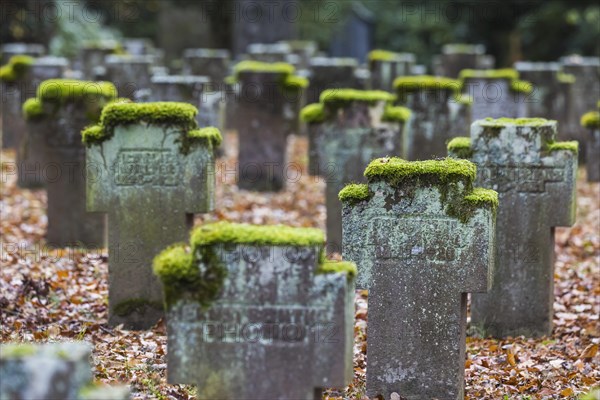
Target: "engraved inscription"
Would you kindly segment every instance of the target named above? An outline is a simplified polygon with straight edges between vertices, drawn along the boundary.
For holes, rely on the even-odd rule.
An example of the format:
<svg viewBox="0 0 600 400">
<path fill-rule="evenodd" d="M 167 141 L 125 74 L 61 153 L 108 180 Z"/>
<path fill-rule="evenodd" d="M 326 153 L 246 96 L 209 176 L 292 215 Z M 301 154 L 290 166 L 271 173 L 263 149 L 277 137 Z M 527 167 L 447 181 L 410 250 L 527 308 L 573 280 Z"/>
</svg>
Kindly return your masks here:
<svg viewBox="0 0 600 400">
<path fill-rule="evenodd" d="M 135 186 L 140 185 L 163 186 L 177 186 L 181 178 L 180 173 L 180 169 L 176 154 L 168 150 L 158 149 L 132 149 L 128 150 L 123 150 L 119 152 L 115 166 L 114 177 L 117 186 Z"/>
<path fill-rule="evenodd" d="M 370 243 L 375 246 L 375 257 L 382 261 L 388 259 L 404 260 L 418 262 L 424 262 L 436 264 L 446 264 L 460 259 L 460 253 L 466 247 L 456 220 L 440 218 L 405 218 L 397 219 L 377 218 L 371 222 Z M 390 241 L 390 236 L 398 240 Z M 398 233 L 392 234 L 395 230 Z"/>
<path fill-rule="evenodd" d="M 558 167 L 537 166 L 525 165 L 504 166 L 492 165 L 483 165 L 477 167 L 478 177 L 478 184 L 488 186 L 499 192 L 506 192 L 510 191 L 540 193 L 546 191 L 546 183 L 553 182 L 563 182 L 565 178 L 564 175 L 564 168 Z"/>
</svg>

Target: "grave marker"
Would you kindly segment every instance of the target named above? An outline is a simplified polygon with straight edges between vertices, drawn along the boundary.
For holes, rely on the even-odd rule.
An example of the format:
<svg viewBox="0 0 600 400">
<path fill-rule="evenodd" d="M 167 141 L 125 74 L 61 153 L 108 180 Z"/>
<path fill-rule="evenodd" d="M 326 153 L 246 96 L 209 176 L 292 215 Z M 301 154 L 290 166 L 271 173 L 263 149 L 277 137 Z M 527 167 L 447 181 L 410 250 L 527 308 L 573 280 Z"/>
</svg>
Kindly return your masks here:
<svg viewBox="0 0 600 400">
<path fill-rule="evenodd" d="M 44 46 L 40 44 L 24 43 L 7 43 L 0 46 L 0 65 L 7 64 L 12 57 L 18 55 L 26 55 L 32 57 L 39 57 L 43 56 L 46 52 Z"/>
<path fill-rule="evenodd" d="M 554 226 L 572 226 L 575 215 L 575 189 L 577 165 L 577 142 L 555 142 L 557 127 L 556 122 L 542 119 L 505 119 L 475 121 L 471 127 L 471 138 L 456 138 L 447 145 L 451 155 L 469 158 L 477 165 L 477 184 L 498 191 L 500 203 L 497 220 L 497 252 L 493 288 L 486 294 L 473 294 L 471 307 L 472 323 L 488 335 L 500 338 L 523 335 L 529 337 L 538 337 L 552 334 L 554 259 Z"/>
<path fill-rule="evenodd" d="M 183 65 L 182 74 L 187 75 L 192 75 L 205 76 L 209 78 L 211 83 L 215 84 L 219 90 L 224 90 L 221 87 L 224 83 L 229 71 L 230 54 L 228 50 L 224 49 L 185 49 L 183 57 Z"/>
<path fill-rule="evenodd" d="M 461 71 L 467 69 L 480 69 L 493 68 L 494 60 L 492 56 L 486 56 L 485 53 L 486 49 L 484 45 L 453 43 L 443 45 L 441 54 L 436 57 L 434 63 L 434 71 L 436 75 L 441 76 L 449 77 L 454 79 L 458 78 Z M 487 57 L 492 57 L 491 60 Z"/>
<path fill-rule="evenodd" d="M 396 98 L 391 93 L 380 91 L 363 91 L 351 89 L 328 89 L 322 93 L 320 103 L 309 105 L 303 110 L 302 117 L 309 127 L 309 173 L 324 177 L 326 184 L 327 232 L 327 252 L 332 253 L 341 253 L 342 236 L 341 205 L 337 195 L 343 186 L 351 182 L 359 182 L 364 181 L 363 171 L 372 159 L 392 154 L 400 154 L 402 147 L 403 129 L 411 114 L 410 110 L 402 107 L 392 107 L 391 103 Z"/>
<path fill-rule="evenodd" d="M 321 388 L 329 387 L 344 388 L 352 379 L 353 311 L 355 265 L 347 262 L 322 262 L 321 257 L 324 241 L 323 233 L 316 229 L 279 226 L 260 226 L 219 222 L 198 227 L 191 235 L 191 251 L 183 246 L 171 247 L 157 256 L 154 262 L 154 271 L 162 279 L 167 304 L 168 366 L 168 382 L 198 385 L 198 399 L 321 399 Z"/>
<path fill-rule="evenodd" d="M 117 92 L 112 83 L 59 79 L 43 81 L 38 88 L 36 97 L 29 100 L 24 104 L 23 111 L 31 129 L 27 139 L 36 149 L 37 154 L 43 153 L 33 170 L 18 171 L 25 176 L 31 173 L 37 182 L 47 187 L 47 217 L 48 221 L 46 239 L 49 245 L 58 247 L 81 246 L 91 248 L 102 248 L 104 244 L 105 225 L 103 216 L 86 212 L 86 181 L 90 166 L 86 164 L 85 147 L 81 141 L 81 130 L 86 126 L 97 121 L 104 106 L 115 99 Z"/>
<path fill-rule="evenodd" d="M 367 346 L 367 396 L 389 398 L 394 392 L 407 399 L 462 399 L 464 390 L 465 338 L 467 307 L 467 293 L 484 292 L 490 288 L 493 269 L 496 192 L 473 187 L 476 166 L 468 161 L 447 159 L 410 162 L 397 158 L 381 158 L 371 162 L 365 171 L 369 184 L 350 184 L 339 193 L 343 205 L 343 256 L 358 265 L 357 288 L 369 290 L 369 318 Z"/>
<path fill-rule="evenodd" d="M 446 144 L 450 139 L 459 135 L 471 122 L 471 109 L 472 99 L 468 96 L 460 93 L 461 85 L 460 81 L 448 78 L 422 75 L 421 76 L 399 77 L 394 81 L 394 88 L 398 96 L 397 103 L 407 107 L 412 111 L 412 115 L 407 124 L 401 154 L 406 160 L 424 160 L 446 156 Z"/>
<path fill-rule="evenodd" d="M 499 118 L 503 117 L 516 118 L 526 117 L 528 114 L 528 108 L 533 99 L 532 95 L 533 87 L 531 83 L 519 80 L 519 73 L 513 69 L 485 70 L 472 70 L 469 69 L 461 71 L 460 75 L 463 85 L 463 93 L 472 98 L 472 119 L 476 120 L 489 117 L 494 118 Z"/>
<path fill-rule="evenodd" d="M 126 55 L 118 55 L 112 54 L 105 57 L 107 79 L 115 84 L 119 92 L 120 96 L 134 100 L 143 94 L 144 90 L 150 89 L 151 84 L 151 67 L 154 61 L 153 56 L 143 55 L 138 56 Z"/>
<path fill-rule="evenodd" d="M 87 210 L 108 213 L 109 291 L 109 324 L 113 326 L 123 323 L 127 328 L 146 329 L 155 324 L 162 315 L 162 298 L 160 284 L 151 271 L 152 257 L 169 243 L 185 240 L 193 219 L 193 213 L 212 211 L 215 180 L 213 146 L 220 144 L 221 136 L 216 128 L 197 129 L 196 117 L 197 109 L 188 103 L 159 102 L 138 104 L 134 103 L 111 104 L 104 109 L 99 125 L 90 127 L 83 132 L 83 139 L 87 146 L 87 161 L 96 167 L 94 179 L 87 180 Z"/>
<path fill-rule="evenodd" d="M 372 50 L 368 56 L 368 61 L 370 73 L 370 89 L 377 90 L 393 91 L 393 85 L 394 81 L 397 77 L 413 75 L 412 70 L 416 61 L 415 55 L 411 53 L 397 53 L 384 50 Z"/>
<path fill-rule="evenodd" d="M 361 89 L 356 74 L 358 68 L 358 64 L 356 60 L 351 58 L 341 58 L 315 57 L 310 60 L 309 71 L 310 85 L 307 91 L 307 103 L 319 103 L 320 95 L 325 89 L 333 89 L 346 88 Z"/>
<path fill-rule="evenodd" d="M 96 80 L 94 79 L 104 78 L 107 73 L 105 63 L 106 57 L 112 54 L 117 54 L 123 51 L 119 43 L 112 40 L 106 40 L 102 41 L 87 42 L 81 50 L 79 57 L 79 61 L 81 66 L 81 70 L 85 79 Z"/>
<path fill-rule="evenodd" d="M 600 182 L 600 111 L 592 111 L 583 115 L 581 119 L 581 125 L 589 131 L 586 148 L 586 169 L 588 182 Z M 598 107 L 600 110 L 600 100 L 598 103 Z"/>
<path fill-rule="evenodd" d="M 25 89 L 29 70 L 34 62 L 35 58 L 25 55 L 17 55 L 10 58 L 8 63 L 0 66 L 0 91 L 2 95 L 1 102 L 2 114 L 2 147 L 16 149 L 19 147 L 22 135 L 25 128 L 25 124 L 21 112 L 21 107 L 26 98 Z"/>
</svg>

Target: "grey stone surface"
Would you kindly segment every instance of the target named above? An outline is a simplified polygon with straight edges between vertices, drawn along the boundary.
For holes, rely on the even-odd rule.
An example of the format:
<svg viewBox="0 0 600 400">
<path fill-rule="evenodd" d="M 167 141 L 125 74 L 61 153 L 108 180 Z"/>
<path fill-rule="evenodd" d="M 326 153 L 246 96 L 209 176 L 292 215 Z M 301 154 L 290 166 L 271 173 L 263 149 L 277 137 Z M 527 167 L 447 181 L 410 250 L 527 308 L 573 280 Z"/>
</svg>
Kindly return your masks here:
<svg viewBox="0 0 600 400">
<path fill-rule="evenodd" d="M 413 68 L 416 61 L 415 55 L 411 53 L 398 53 L 394 60 L 369 60 L 370 78 L 370 88 L 376 90 L 393 91 L 393 83 L 396 77 L 412 75 L 413 73 Z"/>
<path fill-rule="evenodd" d="M 343 388 L 352 380 L 352 364 L 354 281 L 343 273 L 315 274 L 318 266 L 319 247 L 232 245 L 215 244 L 210 247 L 227 270 L 227 275 L 218 298 L 204 309 L 195 301 L 184 298 L 177 301 L 167 313 L 168 347 L 168 382 L 183 383 L 198 385 L 198 399 L 268 399 L 311 400 L 320 399 L 320 388 L 330 387 Z M 199 268 L 207 267 L 200 261 Z"/>
<path fill-rule="evenodd" d="M 345 202 L 343 210 L 343 257 L 358 264 L 357 288 L 369 290 L 367 351 L 368 355 L 366 393 L 368 397 L 389 399 L 394 392 L 409 400 L 433 399 L 462 399 L 464 387 L 465 342 L 467 293 L 488 291 L 492 282 L 495 222 L 494 210 L 487 208 L 477 208 L 467 223 L 448 215 L 446 209 L 448 198 L 460 198 L 470 193 L 469 182 L 463 181 L 447 185 L 431 183 L 425 178 L 421 181 L 412 179 L 395 187 L 383 181 L 369 181 L 370 198 L 356 203 Z"/>
<path fill-rule="evenodd" d="M 105 60 L 107 56 L 113 54 L 117 51 L 119 44 L 115 41 L 106 41 L 87 45 L 82 48 L 79 55 L 79 62 L 84 79 L 94 80 L 103 78 L 106 73 Z"/>
<path fill-rule="evenodd" d="M 43 169 L 45 165 L 43 158 L 46 138 L 42 137 L 36 141 L 32 141 L 33 130 L 38 129 L 43 129 L 43 124 L 35 122 L 26 122 L 16 150 L 16 156 L 17 168 L 19 172 L 17 183 L 20 187 L 27 188 L 44 187 L 43 174 Z M 41 82 L 50 79 L 63 77 L 69 65 L 67 58 L 53 57 L 40 57 L 35 60 L 28 72 L 23 86 L 21 90 L 25 90 L 22 94 L 23 99 L 35 97 L 37 88 Z"/>
<path fill-rule="evenodd" d="M 316 42 L 312 41 L 300 40 L 288 40 L 278 42 L 289 46 L 291 52 L 298 57 L 298 63 L 297 67 L 300 69 L 304 69 L 308 68 L 311 59 L 316 55 L 318 50 L 318 46 Z"/>
<path fill-rule="evenodd" d="M 589 135 L 587 140 L 586 147 L 586 166 L 587 178 L 588 182 L 600 182 L 600 127 L 594 128 L 588 128 Z"/>
<path fill-rule="evenodd" d="M 107 80 L 111 81 L 117 88 L 119 96 L 135 100 L 137 93 L 151 87 L 151 73 L 150 69 L 155 59 L 151 56 L 145 55 L 140 56 L 124 55 L 109 55 L 105 57 L 106 69 L 106 74 Z"/>
<path fill-rule="evenodd" d="M 249 44 L 246 50 L 247 56 L 252 60 L 269 63 L 282 62 L 292 63 L 290 62 L 299 59 L 292 53 L 291 46 L 285 42 L 279 42 L 271 44 L 261 43 L 255 43 Z"/>
<path fill-rule="evenodd" d="M 381 118 L 385 107 L 385 101 L 372 106 L 364 102 L 355 101 L 348 104 L 323 122 L 310 124 L 309 133 L 317 159 L 318 175 L 322 176 L 326 182 L 326 212 L 327 253 L 341 253 L 342 247 L 342 205 L 338 197 L 339 191 L 347 184 L 353 182 L 361 182 L 365 180 L 363 173 L 370 161 L 377 158 L 400 153 L 402 147 L 404 124 L 400 122 L 383 122 Z"/>
<path fill-rule="evenodd" d="M 135 124 L 116 127 L 114 135 L 108 140 L 87 149 L 87 160 L 93 167 L 94 179 L 88 179 L 87 194 L 87 209 L 108 214 L 109 292 L 109 324 L 113 326 L 123 323 L 126 328 L 145 329 L 154 325 L 163 314 L 161 286 L 151 269 L 152 258 L 161 250 L 171 243 L 186 240 L 193 217 L 192 213 L 212 211 L 215 179 L 214 172 L 214 156 L 211 148 L 198 145 L 192 147 L 187 155 L 180 153 L 179 141 L 182 134 L 177 126 Z"/>
<path fill-rule="evenodd" d="M 270 72 L 243 72 L 239 73 L 239 94 L 237 98 L 237 110 L 236 127 L 238 131 L 239 142 L 238 171 L 238 186 L 242 189 L 258 191 L 277 191 L 283 189 L 286 184 L 286 155 L 287 137 L 296 122 L 289 116 L 298 115 L 295 111 L 302 105 L 303 96 L 285 91 L 281 84 L 283 74 Z"/>
<path fill-rule="evenodd" d="M 436 61 L 434 64 L 434 73 L 439 76 L 444 76 L 452 78 L 458 78 L 460 72 L 464 69 L 484 69 L 493 68 L 493 57 L 490 63 L 485 57 L 485 46 L 481 45 L 447 44 L 442 47 L 442 53 L 436 57 Z"/>
<path fill-rule="evenodd" d="M 485 78 L 466 78 L 464 82 L 463 92 L 473 98 L 472 108 L 472 121 L 487 118 L 499 118 L 503 117 L 512 118 L 520 118 L 528 116 L 528 105 L 531 100 L 531 95 L 513 91 L 510 86 L 511 82 L 507 79 Z"/>
<path fill-rule="evenodd" d="M 502 128 L 486 127 L 484 121 L 475 121 L 471 128 L 472 161 L 478 166 L 476 184 L 499 191 L 499 204 L 497 220 L 497 243 L 496 266 L 493 289 L 486 294 L 473 294 L 471 307 L 472 323 L 486 334 L 496 337 L 518 336 L 537 337 L 552 334 L 554 258 L 554 226 L 569 226 L 574 223 L 575 209 L 577 158 L 572 152 L 564 150 L 548 152 L 547 145 L 555 140 L 557 127 L 553 120 L 539 126 L 511 125 Z"/>
<path fill-rule="evenodd" d="M 322 91 L 326 89 L 343 88 L 359 88 L 358 80 L 355 74 L 358 67 L 357 60 L 350 58 L 313 57 L 310 61 L 309 69 L 310 73 L 310 84 L 307 90 L 307 104 L 315 103 L 319 101 L 319 97 Z"/>
<path fill-rule="evenodd" d="M 464 131 L 471 123 L 471 104 L 461 101 L 466 96 L 457 94 L 451 90 L 444 90 L 440 88 L 418 90 L 399 95 L 398 102 L 411 110 L 411 117 L 406 127 L 401 153 L 389 153 L 401 155 L 407 160 L 425 160 L 447 156 L 446 143 L 454 137 L 464 135 Z"/>
<path fill-rule="evenodd" d="M 28 55 L 34 57 L 38 57 L 43 56 L 46 52 L 45 48 L 42 44 L 24 43 L 7 43 L 0 46 L 0 65 L 5 65 L 13 55 Z"/>
<path fill-rule="evenodd" d="M 210 82 L 219 85 L 223 85 L 225 79 L 229 73 L 230 52 L 225 49 L 185 49 L 183 57 L 183 65 L 182 74 L 187 75 L 196 75 L 209 77 Z M 218 90 L 223 90 L 223 87 L 218 87 Z"/>
<path fill-rule="evenodd" d="M 41 344 L 29 343 L 6 343 L 0 345 L 0 398 L 16 400 L 35 400 L 39 399 L 58 400 L 126 400 L 130 399 L 128 387 L 122 386 L 101 386 L 92 383 L 92 368 L 90 364 L 92 346 L 86 342 L 58 342 Z"/>
</svg>

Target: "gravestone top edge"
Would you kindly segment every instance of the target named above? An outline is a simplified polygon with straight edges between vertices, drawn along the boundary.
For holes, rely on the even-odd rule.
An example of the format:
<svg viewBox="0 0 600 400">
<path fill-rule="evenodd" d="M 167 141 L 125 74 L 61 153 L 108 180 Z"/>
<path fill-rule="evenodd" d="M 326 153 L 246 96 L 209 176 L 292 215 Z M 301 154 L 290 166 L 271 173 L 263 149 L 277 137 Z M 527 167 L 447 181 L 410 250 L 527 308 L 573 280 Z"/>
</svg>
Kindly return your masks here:
<svg viewBox="0 0 600 400">
<path fill-rule="evenodd" d="M 184 58 L 219 58 L 228 59 L 230 58 L 230 54 L 229 50 L 225 49 L 196 48 L 189 48 L 185 49 L 183 54 Z"/>
<path fill-rule="evenodd" d="M 246 60 L 240 62 L 234 66 L 234 75 L 237 76 L 241 73 L 277 73 L 287 75 L 292 75 L 295 71 L 295 67 L 291 64 L 282 62 L 278 62 L 272 63 L 250 60 Z"/>
<path fill-rule="evenodd" d="M 411 53 L 399 53 L 381 49 L 375 49 L 368 53 L 368 57 L 369 61 L 394 62 L 416 62 L 416 58 L 415 54 Z"/>
<path fill-rule="evenodd" d="M 404 76 L 396 78 L 393 83 L 393 88 L 397 91 L 403 91 L 401 92 L 412 91 L 429 90 L 433 89 L 442 90 L 446 90 L 456 92 L 460 92 L 463 83 L 459 80 L 445 77 L 426 75 L 417 75 L 415 76 Z"/>
<path fill-rule="evenodd" d="M 321 57 L 313 57 L 310 61 L 310 67 L 343 67 L 341 66 L 350 67 L 358 67 L 359 65 L 357 60 L 353 58 L 343 58 Z"/>
<path fill-rule="evenodd" d="M 35 58 L 28 55 L 14 55 L 9 59 L 8 63 L 0 67 L 0 81 L 9 82 L 13 82 L 23 78 L 35 60 Z"/>
<path fill-rule="evenodd" d="M 513 126 L 518 126 L 531 128 L 540 127 L 551 127 L 555 130 L 557 125 L 557 120 L 550 120 L 543 118 L 509 118 L 504 117 L 500 118 L 488 118 L 474 121 L 471 126 L 480 126 L 488 128 L 501 128 Z"/>
<path fill-rule="evenodd" d="M 48 66 L 50 67 L 55 66 L 62 67 L 66 67 L 70 64 L 69 63 L 68 59 L 63 57 L 49 56 L 43 56 L 34 59 L 34 65 L 37 66 Z"/>
<path fill-rule="evenodd" d="M 97 97 L 111 100 L 117 98 L 117 90 L 113 83 L 104 81 L 90 81 L 70 79 L 50 79 L 42 82 L 39 86 L 36 92 L 36 97 L 43 101 L 58 101 L 62 102 L 69 101 L 75 101 L 84 98 Z"/>
<path fill-rule="evenodd" d="M 514 68 L 518 71 L 528 72 L 531 71 L 545 71 L 558 72 L 561 67 L 560 63 L 556 62 L 542 62 L 522 61 L 518 61 L 514 63 Z"/>
<path fill-rule="evenodd" d="M 150 55 L 142 55 L 120 54 L 110 54 L 105 57 L 105 63 L 108 64 L 154 64 L 154 56 Z"/>
<path fill-rule="evenodd" d="M 484 55 L 486 50 L 485 46 L 480 44 L 451 43 L 442 46 L 442 54 L 446 55 L 457 54 L 465 54 Z"/>
<path fill-rule="evenodd" d="M 396 96 L 393 94 L 385 91 L 377 90 L 363 90 L 347 88 L 336 88 L 332 89 L 325 89 L 320 95 L 320 102 L 326 104 L 330 103 L 341 104 L 347 104 L 355 101 L 371 103 L 376 103 L 381 101 L 392 102 L 396 100 Z"/>
<path fill-rule="evenodd" d="M 488 69 L 484 70 L 466 69 L 462 70 L 459 74 L 459 79 L 493 79 L 504 79 L 512 81 L 519 79 L 519 73 L 516 69 L 512 68 L 505 68 L 501 69 Z"/>
<path fill-rule="evenodd" d="M 592 129 L 600 127 L 600 111 L 590 111 L 581 116 L 580 122 L 581 126 Z M 600 101 L 599 104 L 600 106 Z"/>
<path fill-rule="evenodd" d="M 208 77 L 204 76 L 192 75 L 159 75 L 151 77 L 151 82 L 154 84 L 185 84 L 210 83 L 211 81 Z"/>
<path fill-rule="evenodd" d="M 0 46 L 0 54 L 5 52 L 14 53 L 22 53 L 33 52 L 42 54 L 45 53 L 45 47 L 41 44 L 32 43 L 16 42 L 11 43 L 7 43 Z"/>
<path fill-rule="evenodd" d="M 567 56 L 561 57 L 559 61 L 564 66 L 579 66 L 586 67 L 591 66 L 600 67 L 600 57 L 588 57 L 575 54 Z"/>
</svg>

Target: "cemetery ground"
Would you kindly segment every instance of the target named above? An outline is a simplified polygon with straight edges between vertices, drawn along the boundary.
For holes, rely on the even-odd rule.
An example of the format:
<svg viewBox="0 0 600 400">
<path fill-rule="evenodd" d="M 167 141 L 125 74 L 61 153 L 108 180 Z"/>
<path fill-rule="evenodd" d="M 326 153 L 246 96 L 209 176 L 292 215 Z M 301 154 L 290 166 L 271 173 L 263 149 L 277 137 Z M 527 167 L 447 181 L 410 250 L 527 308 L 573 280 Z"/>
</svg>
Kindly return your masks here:
<svg viewBox="0 0 600 400">
<path fill-rule="evenodd" d="M 0 341 L 29 341 L 87 340 L 94 344 L 94 373 L 97 380 L 107 383 L 123 382 L 131 386 L 134 399 L 194 399 L 196 390 L 191 386 L 166 384 L 166 334 L 163 320 L 149 331 L 128 331 L 107 326 L 108 273 L 106 249 L 87 252 L 81 249 L 50 249 L 43 247 L 46 224 L 44 191 L 21 190 L 16 187 L 16 177 L 5 173 L 0 195 L 2 248 L 0 272 Z M 581 167 L 577 184 L 577 222 L 572 228 L 556 228 L 556 262 L 554 296 L 554 328 L 552 336 L 534 340 L 521 338 L 498 340 L 480 338 L 477 331 L 470 329 L 467 339 L 466 380 L 465 397 L 472 399 L 542 399 L 575 398 L 600 384 L 600 326 L 598 318 L 600 311 L 600 185 L 587 183 Z M 196 216 L 196 221 L 219 219 L 243 222 L 325 228 L 325 183 L 322 178 L 308 176 L 306 169 L 307 142 L 305 138 L 292 136 L 289 143 L 290 179 L 286 190 L 276 194 L 264 194 L 238 190 L 235 185 L 236 137 L 228 134 L 224 158 L 217 160 L 217 185 L 214 214 Z M 328 399 L 364 399 L 367 323 L 367 292 L 361 291 L 356 294 L 354 361 L 354 381 L 343 391 L 333 390 L 326 393 Z M 14 162 L 14 152 L 2 151 L 3 172 Z M 304 172 L 296 180 L 299 167 Z"/>
</svg>

